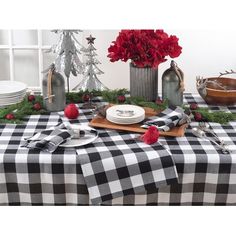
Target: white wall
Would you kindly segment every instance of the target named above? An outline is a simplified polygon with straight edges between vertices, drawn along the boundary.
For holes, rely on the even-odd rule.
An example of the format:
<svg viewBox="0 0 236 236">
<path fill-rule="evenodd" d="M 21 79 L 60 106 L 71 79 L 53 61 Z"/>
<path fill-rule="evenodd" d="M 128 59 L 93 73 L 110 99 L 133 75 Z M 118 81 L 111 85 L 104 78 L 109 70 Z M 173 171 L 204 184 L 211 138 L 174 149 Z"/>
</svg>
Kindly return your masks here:
<svg viewBox="0 0 236 236">
<path fill-rule="evenodd" d="M 179 42 L 183 48 L 183 52 L 178 58 L 174 59 L 185 74 L 185 78 L 186 92 L 196 92 L 195 79 L 198 75 L 206 77 L 209 76 L 218 76 L 219 73 L 227 69 L 232 69 L 236 70 L 236 30 L 221 30 L 223 29 L 215 30 L 196 30 L 181 29 L 177 30 L 164 30 L 169 34 L 174 34 L 180 39 Z M 114 40 L 118 34 L 119 30 L 84 30 L 83 34 L 83 38 L 87 37 L 90 34 L 96 37 L 95 46 L 97 48 L 98 58 L 102 63 L 99 67 L 106 73 L 99 77 L 102 82 L 110 88 L 129 88 L 129 63 L 120 62 L 111 63 L 107 57 L 107 50 L 112 41 Z M 170 63 L 170 58 L 169 60 L 159 66 L 159 92 L 161 92 L 161 75 L 163 74 L 164 70 L 168 68 Z M 85 43 L 84 38 L 83 43 Z"/>
<path fill-rule="evenodd" d="M 206 29 L 202 30 L 198 29 L 172 29 L 164 30 L 169 34 L 173 34 L 180 38 L 179 43 L 183 48 L 183 52 L 178 58 L 174 59 L 185 74 L 185 78 L 186 92 L 196 92 L 195 79 L 198 75 L 206 77 L 211 76 L 217 76 L 221 71 L 232 69 L 236 70 L 236 29 L 230 29 L 224 30 L 220 29 Z M 129 62 L 125 63 L 120 61 L 111 63 L 107 56 L 108 52 L 107 50 L 113 40 L 117 37 L 119 30 L 85 30 L 77 36 L 78 40 L 82 42 L 85 47 L 87 43 L 86 38 L 91 34 L 96 37 L 95 46 L 97 49 L 98 58 L 101 62 L 100 69 L 106 73 L 98 77 L 107 87 L 112 89 L 119 88 L 129 88 Z M 38 60 L 37 51 L 27 50 L 14 51 L 15 60 L 15 78 L 20 81 L 27 82 L 29 86 L 39 86 L 38 67 Z M 37 34 L 36 30 L 17 30 L 13 32 L 13 44 L 18 45 L 32 45 L 37 44 Z M 0 79 L 10 79 L 9 70 L 9 51 L 4 49 L 0 51 Z M 58 39 L 58 35 L 47 30 L 43 30 L 43 45 L 51 45 L 57 43 Z M 163 73 L 169 66 L 171 58 L 167 61 L 159 66 L 159 92 L 161 92 L 161 77 Z M 43 53 L 44 62 L 42 67 L 47 68 L 53 61 L 55 57 L 53 54 Z M 7 44 L 7 30 L 0 30 L 0 45 Z M 81 80 L 83 76 L 79 75 L 75 79 L 72 75 L 70 81 L 72 88 L 78 84 Z"/>
</svg>

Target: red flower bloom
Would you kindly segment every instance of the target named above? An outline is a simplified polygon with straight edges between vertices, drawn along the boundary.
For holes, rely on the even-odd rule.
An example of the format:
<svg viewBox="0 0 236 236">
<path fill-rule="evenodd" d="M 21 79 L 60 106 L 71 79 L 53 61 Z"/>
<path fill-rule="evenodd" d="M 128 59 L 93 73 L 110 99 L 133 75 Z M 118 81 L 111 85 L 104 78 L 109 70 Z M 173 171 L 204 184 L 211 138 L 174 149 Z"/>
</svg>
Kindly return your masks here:
<svg viewBox="0 0 236 236">
<path fill-rule="evenodd" d="M 177 57 L 182 53 L 182 48 L 178 44 L 179 39 L 175 36 L 170 36 L 162 30 L 121 30 L 117 38 L 112 43 L 108 49 L 108 56 L 111 62 L 114 62 L 120 60 L 125 62 L 130 59 L 135 66 L 140 67 L 150 67 L 155 68 L 161 63 L 167 60 L 165 56 L 169 56 L 172 58 Z"/>
<path fill-rule="evenodd" d="M 140 137 L 141 141 L 145 142 L 145 143 L 150 145 L 151 144 L 156 143 L 158 141 L 159 137 L 160 134 L 158 129 L 154 126 L 150 126 L 146 132 L 142 135 Z"/>
</svg>

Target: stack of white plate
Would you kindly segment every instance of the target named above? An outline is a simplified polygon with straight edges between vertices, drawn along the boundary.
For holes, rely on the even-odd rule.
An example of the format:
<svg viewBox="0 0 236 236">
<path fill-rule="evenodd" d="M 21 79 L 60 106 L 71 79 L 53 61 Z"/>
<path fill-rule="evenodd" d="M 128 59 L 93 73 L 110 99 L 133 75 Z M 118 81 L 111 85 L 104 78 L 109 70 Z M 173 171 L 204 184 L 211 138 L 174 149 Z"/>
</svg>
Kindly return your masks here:
<svg viewBox="0 0 236 236">
<path fill-rule="evenodd" d="M 113 123 L 126 125 L 131 124 L 135 124 L 140 122 L 144 120 L 145 118 L 145 110 L 141 107 L 133 105 L 116 105 L 111 107 L 106 110 L 106 119 L 111 122 Z"/>
<path fill-rule="evenodd" d="M 27 87 L 24 83 L 16 81 L 0 81 L 0 107 L 6 107 L 4 106 L 12 105 L 18 103 L 22 101 L 26 94 Z"/>
</svg>

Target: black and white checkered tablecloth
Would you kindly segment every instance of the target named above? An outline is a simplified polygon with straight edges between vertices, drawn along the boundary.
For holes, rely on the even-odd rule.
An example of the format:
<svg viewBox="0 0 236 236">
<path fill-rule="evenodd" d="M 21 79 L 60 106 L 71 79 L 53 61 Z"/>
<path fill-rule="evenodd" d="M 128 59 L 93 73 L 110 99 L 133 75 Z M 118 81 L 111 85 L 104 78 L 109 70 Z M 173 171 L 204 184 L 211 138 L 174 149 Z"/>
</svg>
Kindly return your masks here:
<svg viewBox="0 0 236 236">
<path fill-rule="evenodd" d="M 35 132 L 48 128 L 57 124 L 61 121 L 61 117 L 56 112 L 49 116 L 45 115 L 37 116 L 32 116 L 27 119 L 25 124 L 19 125 L 6 125 L 0 124 L 0 205 L 86 205 L 91 204 L 79 161 L 79 157 L 74 148 L 59 148 L 52 154 L 29 150 L 24 148 L 18 148 L 24 137 L 30 136 Z M 227 125 L 221 125 L 214 123 L 210 124 L 216 134 L 224 140 L 229 146 L 233 153 L 229 155 L 222 155 L 212 143 L 200 140 L 192 135 L 191 128 L 197 126 L 197 122 L 192 122 L 184 137 L 173 138 L 169 137 L 161 137 L 160 142 L 171 152 L 177 168 L 179 183 L 161 187 L 154 192 L 150 191 L 143 193 L 136 194 L 132 193 L 126 196 L 103 202 L 103 205 L 236 205 L 236 122 L 231 122 Z M 108 142 L 118 145 L 122 140 L 121 136 L 130 134 L 108 130 L 100 133 L 106 135 L 100 139 L 107 139 Z M 203 100 L 197 95 L 185 94 L 185 103 L 197 102 L 200 106 L 207 107 Z M 92 117 L 91 113 L 82 111 L 79 120 L 74 120 L 73 123 L 87 123 Z M 211 110 L 223 110 L 236 112 L 236 106 L 224 107 L 211 106 Z M 119 145 L 130 145 L 124 143 Z M 90 143 L 87 148 L 92 147 Z M 78 153 L 84 149 L 79 149 Z"/>
</svg>

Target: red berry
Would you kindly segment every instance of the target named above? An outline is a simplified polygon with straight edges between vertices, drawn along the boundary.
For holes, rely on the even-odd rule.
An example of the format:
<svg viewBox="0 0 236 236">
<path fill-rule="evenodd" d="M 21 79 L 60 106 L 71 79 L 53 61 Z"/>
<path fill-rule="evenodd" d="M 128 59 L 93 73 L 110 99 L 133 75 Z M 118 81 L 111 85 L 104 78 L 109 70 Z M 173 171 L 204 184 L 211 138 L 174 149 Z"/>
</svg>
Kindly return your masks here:
<svg viewBox="0 0 236 236">
<path fill-rule="evenodd" d="M 79 112 L 78 109 L 75 104 L 70 104 L 66 106 L 64 110 L 64 115 L 69 119 L 75 119 L 79 116 Z"/>
<path fill-rule="evenodd" d="M 41 110 L 42 108 L 40 103 L 36 103 L 33 105 L 33 109 L 37 111 Z"/>
<path fill-rule="evenodd" d="M 198 105 L 195 103 L 193 103 L 190 105 L 190 109 L 193 110 L 197 110 L 198 109 Z"/>
<path fill-rule="evenodd" d="M 120 103 L 124 103 L 126 101 L 126 97 L 123 95 L 119 95 L 117 98 L 118 102 Z"/>
<path fill-rule="evenodd" d="M 194 114 L 194 118 L 196 122 L 197 120 L 199 122 L 203 120 L 203 117 L 201 113 L 197 112 Z"/>
<path fill-rule="evenodd" d="M 84 94 L 82 97 L 83 102 L 88 102 L 90 99 L 90 95 L 88 94 Z"/>
<path fill-rule="evenodd" d="M 28 97 L 28 101 L 31 102 L 35 101 L 35 96 L 33 95 L 29 95 Z"/>
<path fill-rule="evenodd" d="M 5 119 L 10 120 L 16 119 L 15 118 L 14 114 L 10 113 L 6 115 L 5 114 Z"/>
<path fill-rule="evenodd" d="M 162 105 L 163 104 L 163 100 L 159 98 L 157 99 L 156 99 L 155 103 L 158 105 Z"/>
</svg>

